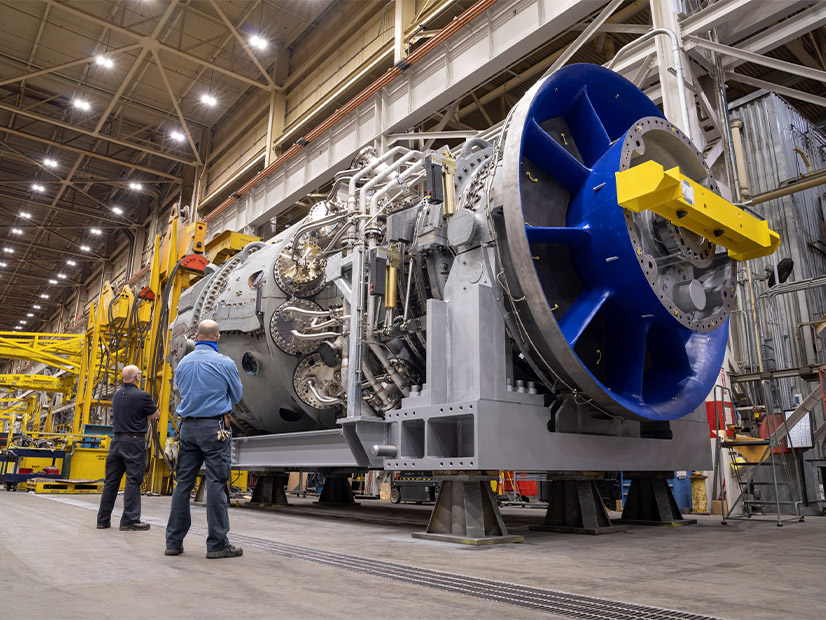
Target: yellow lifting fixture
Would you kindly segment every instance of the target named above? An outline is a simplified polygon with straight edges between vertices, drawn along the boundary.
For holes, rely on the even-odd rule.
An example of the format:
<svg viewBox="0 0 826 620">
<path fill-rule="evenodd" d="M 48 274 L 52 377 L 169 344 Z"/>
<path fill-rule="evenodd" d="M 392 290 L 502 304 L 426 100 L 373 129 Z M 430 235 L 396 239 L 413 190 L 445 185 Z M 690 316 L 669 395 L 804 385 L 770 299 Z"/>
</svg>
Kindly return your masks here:
<svg viewBox="0 0 826 620">
<path fill-rule="evenodd" d="M 0 374 L 0 388 L 12 390 L 30 390 L 41 392 L 62 393 L 67 398 L 73 393 L 76 382 L 76 376 L 69 374 L 61 376 L 55 376 L 36 374 Z"/>
<path fill-rule="evenodd" d="M 213 237 L 205 246 L 205 255 L 210 263 L 217 265 L 221 264 L 229 258 L 239 252 L 250 243 L 260 241 L 260 237 L 241 233 L 230 230 L 226 230 Z"/>
<path fill-rule="evenodd" d="M 655 161 L 648 161 L 616 174 L 617 201 L 619 205 L 635 213 L 649 210 L 678 226 L 697 234 L 726 249 L 733 260 L 744 261 L 772 254 L 780 244 L 780 235 L 769 228 L 768 222 L 753 216 L 680 172 L 679 166 L 666 170 Z"/>
<path fill-rule="evenodd" d="M 77 373 L 80 369 L 84 340 L 83 334 L 45 334 L 30 332 L 0 332 L 0 359 L 9 359 L 24 360 L 43 364 L 72 373 Z"/>
</svg>

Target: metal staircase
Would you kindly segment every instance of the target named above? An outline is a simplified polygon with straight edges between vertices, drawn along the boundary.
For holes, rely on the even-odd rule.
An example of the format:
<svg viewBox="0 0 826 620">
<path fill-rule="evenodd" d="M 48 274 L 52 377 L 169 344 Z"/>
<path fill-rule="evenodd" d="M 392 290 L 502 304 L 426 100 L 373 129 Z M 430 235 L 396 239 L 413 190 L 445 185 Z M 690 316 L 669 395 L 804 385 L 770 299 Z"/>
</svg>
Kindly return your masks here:
<svg viewBox="0 0 826 620">
<path fill-rule="evenodd" d="M 802 502 L 798 499 L 802 485 L 802 476 L 795 465 L 790 466 L 787 459 L 783 458 L 782 451 L 795 446 L 790 445 L 790 430 L 814 409 L 824 396 L 822 380 L 791 414 L 778 423 L 772 404 L 777 401 L 776 387 L 771 380 L 761 380 L 761 386 L 767 413 L 766 417 L 769 435 L 766 439 L 737 437 L 730 439 L 725 438 L 724 429 L 717 428 L 715 467 L 721 491 L 723 523 L 732 520 L 771 520 L 781 527 L 784 522 L 804 520 L 801 510 Z M 724 481 L 722 450 L 727 451 L 739 493 L 726 511 L 725 507 L 731 491 Z M 758 472 L 767 467 L 771 470 L 770 480 L 757 480 Z M 821 424 L 814 434 L 822 439 L 826 434 L 826 424 Z M 773 499 L 763 498 L 762 489 L 773 490 Z M 780 491 L 788 488 L 787 500 Z M 734 514 L 741 505 L 743 514 Z"/>
</svg>

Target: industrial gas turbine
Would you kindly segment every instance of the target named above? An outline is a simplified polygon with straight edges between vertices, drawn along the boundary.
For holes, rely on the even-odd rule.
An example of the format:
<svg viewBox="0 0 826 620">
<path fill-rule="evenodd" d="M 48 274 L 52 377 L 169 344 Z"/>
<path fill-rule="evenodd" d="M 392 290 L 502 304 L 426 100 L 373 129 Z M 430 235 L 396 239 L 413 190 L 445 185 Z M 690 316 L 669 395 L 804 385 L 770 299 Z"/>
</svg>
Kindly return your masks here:
<svg viewBox="0 0 826 620">
<path fill-rule="evenodd" d="M 464 473 L 465 484 L 479 473 L 503 470 L 558 472 L 691 470 L 711 467 L 706 415 L 693 415 L 714 386 L 723 362 L 734 290 L 732 262 L 771 253 L 780 241 L 767 225 L 721 198 L 701 154 L 640 90 L 619 75 L 595 65 L 571 65 L 536 83 L 500 127 L 453 150 L 362 149 L 349 169 L 338 173 L 328 197 L 316 203 L 302 221 L 266 242 L 251 244 L 184 293 L 173 329 L 173 358 L 181 359 L 200 319 L 215 318 L 222 328 L 221 351 L 237 361 L 244 387 L 244 399 L 234 410 L 233 466 L 259 471 L 306 468 L 346 471 L 368 468 Z"/>
</svg>

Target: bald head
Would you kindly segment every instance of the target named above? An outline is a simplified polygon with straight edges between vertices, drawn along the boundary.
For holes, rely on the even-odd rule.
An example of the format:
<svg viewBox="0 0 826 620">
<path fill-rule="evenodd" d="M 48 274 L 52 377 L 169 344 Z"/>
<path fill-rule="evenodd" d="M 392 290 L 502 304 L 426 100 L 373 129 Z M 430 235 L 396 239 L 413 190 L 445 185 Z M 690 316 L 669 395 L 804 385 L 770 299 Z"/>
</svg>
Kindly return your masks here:
<svg viewBox="0 0 826 620">
<path fill-rule="evenodd" d="M 205 341 L 216 342 L 219 340 L 220 332 L 217 321 L 206 319 L 199 322 L 195 337 L 195 341 Z"/>
<path fill-rule="evenodd" d="M 139 382 L 139 377 L 142 371 L 135 365 L 128 365 L 123 368 L 122 373 L 122 378 L 124 383 L 131 383 L 137 385 Z"/>
</svg>

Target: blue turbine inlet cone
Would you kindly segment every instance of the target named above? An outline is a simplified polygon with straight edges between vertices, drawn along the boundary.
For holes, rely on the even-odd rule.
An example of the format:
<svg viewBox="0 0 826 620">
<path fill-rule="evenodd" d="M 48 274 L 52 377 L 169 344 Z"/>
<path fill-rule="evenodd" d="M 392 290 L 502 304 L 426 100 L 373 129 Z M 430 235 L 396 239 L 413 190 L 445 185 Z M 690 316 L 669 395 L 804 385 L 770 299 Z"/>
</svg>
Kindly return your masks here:
<svg viewBox="0 0 826 620">
<path fill-rule="evenodd" d="M 595 65 L 571 65 L 550 76 L 536 92 L 525 121 L 520 158 L 523 168 L 520 178 L 527 237 L 535 260 L 535 268 L 545 290 L 563 290 L 563 285 L 544 286 L 569 264 L 578 282 L 576 287 L 566 286 L 570 293 L 547 300 L 563 335 L 583 366 L 617 404 L 639 417 L 657 420 L 680 418 L 699 407 L 714 386 L 722 365 L 728 334 L 728 320 L 709 333 L 694 332 L 675 319 L 653 291 L 630 238 L 623 209 L 617 204 L 615 174 L 619 170 L 626 134 L 641 118 L 664 115 L 638 88 L 617 74 Z M 559 211 L 557 215 L 545 217 L 541 200 L 526 208 L 526 186 L 539 182 L 538 175 L 552 179 L 557 190 L 553 199 L 548 192 L 547 208 Z M 560 194 L 568 193 L 567 207 L 560 207 Z M 556 225 L 539 225 L 553 220 Z"/>
</svg>

